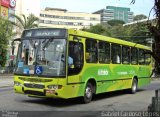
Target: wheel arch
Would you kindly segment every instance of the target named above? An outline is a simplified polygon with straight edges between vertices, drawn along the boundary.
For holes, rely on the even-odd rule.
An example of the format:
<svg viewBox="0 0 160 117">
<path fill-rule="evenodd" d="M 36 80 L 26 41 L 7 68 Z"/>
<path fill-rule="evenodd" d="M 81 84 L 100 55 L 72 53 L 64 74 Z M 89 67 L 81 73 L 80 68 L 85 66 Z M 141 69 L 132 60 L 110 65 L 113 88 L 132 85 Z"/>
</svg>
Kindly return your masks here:
<svg viewBox="0 0 160 117">
<path fill-rule="evenodd" d="M 136 79 L 138 84 L 138 77 L 136 76 L 134 76 L 132 80 L 133 82 L 133 79 Z"/>
<path fill-rule="evenodd" d="M 89 78 L 86 83 L 86 85 L 89 81 L 91 83 L 94 89 L 94 93 L 92 94 L 96 94 L 97 84 L 96 80 L 94 79 L 96 78 Z"/>
</svg>

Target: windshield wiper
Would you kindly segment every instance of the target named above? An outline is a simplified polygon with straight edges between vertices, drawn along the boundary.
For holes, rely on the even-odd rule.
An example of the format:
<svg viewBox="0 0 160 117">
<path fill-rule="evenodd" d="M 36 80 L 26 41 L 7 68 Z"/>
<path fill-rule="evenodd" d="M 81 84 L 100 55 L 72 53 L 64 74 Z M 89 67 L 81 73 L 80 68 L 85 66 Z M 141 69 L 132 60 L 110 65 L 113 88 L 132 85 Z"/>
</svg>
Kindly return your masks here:
<svg viewBox="0 0 160 117">
<path fill-rule="evenodd" d="M 52 42 L 54 39 L 54 37 L 50 38 L 49 38 L 45 44 L 44 43 L 43 49 L 47 47 L 51 41 Z M 46 40 L 45 39 L 45 41 L 46 41 Z"/>
</svg>

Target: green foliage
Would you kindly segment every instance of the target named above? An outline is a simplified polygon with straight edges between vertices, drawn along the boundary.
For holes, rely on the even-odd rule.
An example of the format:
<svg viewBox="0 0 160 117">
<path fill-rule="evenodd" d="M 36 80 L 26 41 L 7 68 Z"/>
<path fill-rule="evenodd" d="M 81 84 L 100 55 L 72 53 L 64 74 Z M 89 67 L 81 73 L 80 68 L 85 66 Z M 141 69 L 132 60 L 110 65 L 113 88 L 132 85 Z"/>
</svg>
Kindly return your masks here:
<svg viewBox="0 0 160 117">
<path fill-rule="evenodd" d="M 129 41 L 137 43 L 146 44 L 145 41 L 145 40 L 147 37 L 149 30 L 148 32 L 148 28 L 146 24 L 147 23 L 142 23 L 134 24 L 126 26 L 120 25 L 120 24 L 112 26 L 107 23 L 103 23 L 101 24 L 97 24 L 99 25 L 92 26 L 88 29 L 86 29 L 84 30 L 90 32 L 103 35 L 111 37 L 118 38 L 120 39 Z"/>
<path fill-rule="evenodd" d="M 12 36 L 16 35 L 15 34 L 13 31 L 13 26 L 10 21 L 7 20 L 2 18 L 1 16 L 0 18 L 0 65 L 4 67 L 6 62 L 7 48 L 8 48 L 9 40 L 10 38 L 11 40 Z"/>
<path fill-rule="evenodd" d="M 105 29 L 102 25 L 98 24 L 98 25 L 93 26 L 90 28 L 90 32 L 94 33 L 99 34 L 103 33 L 105 30 Z"/>
<path fill-rule="evenodd" d="M 121 25 L 117 25 L 119 26 L 113 26 L 110 30 L 112 37 L 119 38 L 119 39 L 128 40 L 126 37 L 129 35 L 127 34 L 125 28 Z"/>
<path fill-rule="evenodd" d="M 133 21 L 138 21 L 139 20 L 146 19 L 148 17 L 145 15 L 142 14 L 134 16 Z"/>
<path fill-rule="evenodd" d="M 146 23 L 136 23 L 138 24 L 130 25 L 125 27 L 126 31 L 126 34 L 131 37 L 128 39 L 130 40 L 137 43 L 146 44 L 145 40 L 146 41 L 145 39 L 148 38 L 149 31 Z"/>
<path fill-rule="evenodd" d="M 121 20 L 111 20 L 107 22 L 110 26 L 114 26 L 121 25 L 125 24 L 125 22 Z"/>
<path fill-rule="evenodd" d="M 14 16 L 16 19 L 16 23 L 13 23 L 13 25 L 17 26 L 19 28 L 20 32 L 20 33 L 25 29 L 35 28 L 38 27 L 37 21 L 38 23 L 39 20 L 40 19 L 32 14 L 28 14 L 30 15 L 28 17 L 23 14 L 20 16 L 13 14 L 11 15 Z"/>
<path fill-rule="evenodd" d="M 82 30 L 93 33 L 107 36 L 111 36 L 110 32 L 108 32 L 110 31 L 106 29 L 109 28 L 107 26 L 109 25 L 103 24 L 105 25 L 99 24 L 92 26 L 88 29 L 84 29 L 86 28 L 82 29 Z"/>
<path fill-rule="evenodd" d="M 0 58 L 0 66 L 4 67 L 6 63 L 7 59 L 6 54 L 7 56 L 7 50 L 5 49 L 1 49 Z"/>
</svg>

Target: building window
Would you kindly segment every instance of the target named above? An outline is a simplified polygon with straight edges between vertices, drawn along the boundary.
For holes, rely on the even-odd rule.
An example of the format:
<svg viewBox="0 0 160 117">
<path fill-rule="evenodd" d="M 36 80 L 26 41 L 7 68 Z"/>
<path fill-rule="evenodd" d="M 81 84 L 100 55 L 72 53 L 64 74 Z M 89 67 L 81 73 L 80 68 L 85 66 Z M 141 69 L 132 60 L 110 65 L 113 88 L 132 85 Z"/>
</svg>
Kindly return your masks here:
<svg viewBox="0 0 160 117">
<path fill-rule="evenodd" d="M 98 18 L 91 17 L 90 20 L 95 21 L 99 20 L 98 19 Z"/>
<path fill-rule="evenodd" d="M 51 24 L 51 21 L 49 20 L 44 20 L 44 23 L 47 24 Z"/>
<path fill-rule="evenodd" d="M 41 17 L 45 17 L 45 14 L 40 14 Z"/>
<path fill-rule="evenodd" d="M 44 23 L 44 20 L 39 20 L 39 23 Z"/>
</svg>

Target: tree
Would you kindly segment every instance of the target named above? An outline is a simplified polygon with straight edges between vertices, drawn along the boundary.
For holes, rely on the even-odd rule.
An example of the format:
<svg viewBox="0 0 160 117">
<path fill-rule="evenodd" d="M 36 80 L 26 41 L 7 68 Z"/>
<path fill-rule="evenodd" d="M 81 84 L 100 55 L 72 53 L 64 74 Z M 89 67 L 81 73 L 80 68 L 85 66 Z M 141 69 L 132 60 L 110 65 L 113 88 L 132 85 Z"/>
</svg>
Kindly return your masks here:
<svg viewBox="0 0 160 117">
<path fill-rule="evenodd" d="M 158 74 L 160 74 L 160 0 L 155 0 L 155 3 L 153 8 L 154 8 L 156 16 L 156 26 L 154 23 L 154 25 L 151 23 L 148 24 L 148 27 L 150 31 L 152 36 L 153 36 L 154 40 L 153 48 L 153 52 L 149 53 L 154 57 L 155 61 L 155 68 Z"/>
<path fill-rule="evenodd" d="M 33 28 L 38 27 L 38 23 L 37 23 L 39 20 L 39 18 L 38 18 L 32 14 L 28 14 L 30 15 L 28 17 L 23 14 L 20 16 L 13 14 L 11 15 L 14 16 L 16 20 L 16 21 L 17 22 L 12 24 L 16 26 L 19 28 L 20 32 L 20 33 L 25 29 Z"/>
<path fill-rule="evenodd" d="M 7 59 L 6 56 L 7 58 L 7 52 L 9 41 L 12 37 L 13 36 L 16 34 L 13 32 L 13 26 L 11 22 L 1 17 L 0 18 L 0 66 L 4 67 Z"/>
<path fill-rule="evenodd" d="M 121 25 L 125 24 L 125 22 L 121 20 L 110 20 L 107 22 L 110 26 L 114 26 Z"/>
<path fill-rule="evenodd" d="M 111 37 L 118 38 L 124 40 L 128 40 L 123 36 L 127 36 L 126 33 L 125 28 L 121 25 L 116 25 L 118 26 L 113 26 L 109 29 L 111 33 Z"/>
<path fill-rule="evenodd" d="M 103 23 L 93 26 L 92 26 L 88 29 L 83 29 L 83 30 L 94 33 L 107 36 L 129 41 L 142 44 L 146 44 L 145 40 L 148 36 L 148 33 L 149 31 L 147 26 L 146 23 L 140 22 L 140 23 L 132 25 L 124 26 L 120 24 L 118 25 L 114 25 L 112 26 L 107 23 Z"/>
<path fill-rule="evenodd" d="M 155 60 L 155 69 L 158 74 L 160 74 L 160 0 L 155 0 L 153 8 L 155 12 L 156 18 L 156 23 L 153 24 L 149 22 L 148 24 L 148 28 L 151 34 L 151 35 L 153 38 L 154 39 L 153 48 L 152 52 L 148 53 L 152 55 L 152 56 Z M 136 0 L 132 0 L 131 3 L 134 4 Z"/>
<path fill-rule="evenodd" d="M 138 21 L 139 20 L 146 19 L 148 17 L 145 15 L 142 14 L 134 16 L 133 21 Z"/>
<path fill-rule="evenodd" d="M 108 31 L 110 30 L 107 30 L 108 25 L 106 24 L 98 24 L 93 26 L 92 26 L 88 29 L 82 29 L 82 30 L 93 33 L 98 34 L 109 36 L 111 36 L 110 32 Z"/>
<path fill-rule="evenodd" d="M 151 37 L 149 36 L 149 32 L 148 28 L 146 24 L 148 23 L 146 22 L 137 22 L 139 23 L 129 25 L 124 27 L 126 29 L 124 30 L 126 35 L 128 36 L 128 40 L 133 42 L 142 44 L 147 45 L 146 38 L 147 38 Z"/>
</svg>

